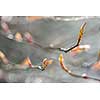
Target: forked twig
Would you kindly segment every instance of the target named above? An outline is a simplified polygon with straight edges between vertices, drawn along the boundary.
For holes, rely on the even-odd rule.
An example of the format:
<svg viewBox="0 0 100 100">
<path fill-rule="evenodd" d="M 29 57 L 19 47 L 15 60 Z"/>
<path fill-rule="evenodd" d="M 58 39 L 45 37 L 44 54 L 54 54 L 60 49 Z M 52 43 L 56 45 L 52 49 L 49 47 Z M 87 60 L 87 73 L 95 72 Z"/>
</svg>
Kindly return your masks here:
<svg viewBox="0 0 100 100">
<path fill-rule="evenodd" d="M 28 69 L 26 68 L 38 69 L 42 71 L 46 69 L 48 66 L 48 65 L 52 64 L 53 60 L 51 59 L 46 59 L 48 58 L 43 59 L 43 61 L 38 65 L 33 65 L 29 57 L 25 57 L 27 58 L 25 59 L 24 60 L 21 64 L 14 63 L 8 60 L 5 54 L 1 51 L 0 52 L 0 59 L 5 66 L 7 65 L 7 67 L 8 67 L 9 64 L 9 68 L 6 68 L 7 69 Z"/>
<path fill-rule="evenodd" d="M 59 48 L 47 47 L 47 49 L 50 49 L 62 51 L 66 53 L 70 51 L 76 47 L 79 46 L 82 39 L 85 28 L 86 24 L 86 22 L 81 26 L 80 30 L 77 42 L 75 45 L 70 48 Z"/>
<path fill-rule="evenodd" d="M 46 50 L 47 49 L 55 50 L 62 51 L 66 53 L 70 51 L 76 47 L 79 46 L 82 39 L 85 28 L 86 24 L 86 22 L 81 26 L 79 34 L 77 41 L 77 43 L 73 46 L 70 48 L 61 48 L 47 47 L 43 46 L 39 43 L 36 41 L 35 41 L 32 43 L 31 44 L 29 43 L 32 47 L 33 46 L 35 45 L 41 48 L 42 49 Z M 22 43 L 26 44 L 28 42 L 24 41 L 22 41 L 18 43 Z M 7 37 L 4 36 L 4 37 L 9 39 L 12 40 L 16 41 L 15 39 L 11 39 Z M 0 34 L 1 35 L 3 36 L 3 34 Z M 18 42 L 19 41 L 17 41 L 17 42 Z"/>
<path fill-rule="evenodd" d="M 98 81 L 100 81 L 100 79 L 95 78 L 87 76 L 85 73 L 81 75 L 79 75 L 73 72 L 67 67 L 66 67 L 64 63 L 64 59 L 62 54 L 60 54 L 59 59 L 60 64 L 62 69 L 70 75 L 74 77 L 79 78 L 90 79 Z"/>
</svg>

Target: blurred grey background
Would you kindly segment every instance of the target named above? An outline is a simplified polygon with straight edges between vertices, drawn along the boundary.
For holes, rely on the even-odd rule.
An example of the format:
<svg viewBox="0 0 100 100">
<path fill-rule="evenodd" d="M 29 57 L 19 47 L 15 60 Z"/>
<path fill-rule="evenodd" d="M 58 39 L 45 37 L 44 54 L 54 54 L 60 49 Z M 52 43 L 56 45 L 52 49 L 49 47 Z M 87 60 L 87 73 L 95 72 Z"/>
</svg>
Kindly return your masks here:
<svg viewBox="0 0 100 100">
<path fill-rule="evenodd" d="M 25 33 L 26 32 L 31 32 L 32 34 L 33 39 L 45 47 L 49 46 L 50 44 L 54 44 L 55 47 L 63 47 L 68 48 L 75 44 L 76 42 L 80 27 L 84 22 L 87 22 L 86 30 L 85 31 L 81 44 L 88 44 L 92 46 L 88 52 L 84 52 L 79 54 L 74 57 L 71 56 L 70 53 L 64 53 L 65 63 L 72 71 L 80 75 L 86 72 L 89 76 L 93 77 L 98 78 L 100 79 L 100 70 L 96 71 L 92 69 L 92 66 L 86 66 L 96 62 L 97 58 L 97 54 L 100 48 L 100 18 L 95 16 L 91 17 L 79 16 L 71 16 L 67 17 L 67 16 L 62 17 L 58 16 L 54 17 L 45 17 L 41 19 L 35 20 L 31 22 L 26 21 L 26 18 L 23 16 L 18 16 L 20 17 L 14 16 L 8 23 L 9 27 L 12 32 L 13 35 L 17 32 Z M 30 56 L 31 59 L 33 64 L 39 64 L 45 57 L 48 58 L 52 58 L 54 61 L 52 65 L 48 66 L 48 68 L 44 71 L 36 70 L 32 69 L 26 70 L 15 70 L 5 71 L 2 66 L 2 63 L 0 66 L 1 67 L 0 72 L 1 82 L 30 82 L 34 83 L 33 82 L 54 83 L 58 82 L 59 83 L 63 82 L 64 83 L 69 82 L 76 83 L 80 83 L 87 82 L 85 83 L 95 82 L 99 82 L 93 80 L 76 78 L 69 75 L 61 69 L 60 65 L 58 61 L 58 57 L 61 52 L 57 51 L 49 50 L 45 50 L 35 45 L 31 46 L 27 44 L 20 44 L 15 41 L 10 40 L 6 38 L 1 35 L 0 38 L 0 50 L 2 50 L 7 56 L 9 60 L 15 63 L 20 63 L 26 56 Z M 0 34 L 5 34 L 2 30 L 0 27 Z"/>
</svg>

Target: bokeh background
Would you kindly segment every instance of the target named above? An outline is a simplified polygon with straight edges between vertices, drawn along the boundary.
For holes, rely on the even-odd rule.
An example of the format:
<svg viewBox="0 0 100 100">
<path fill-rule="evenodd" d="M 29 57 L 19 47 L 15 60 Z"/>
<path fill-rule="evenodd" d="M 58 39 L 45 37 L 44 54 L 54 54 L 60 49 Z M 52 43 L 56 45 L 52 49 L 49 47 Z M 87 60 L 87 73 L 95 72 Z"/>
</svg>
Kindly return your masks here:
<svg viewBox="0 0 100 100">
<path fill-rule="evenodd" d="M 67 16 L 62 17 L 58 16 L 51 17 L 51 16 L 41 18 L 30 21 L 27 21 L 25 16 L 16 16 L 14 17 L 13 17 L 7 22 L 11 31 L 12 31 L 12 34 L 15 34 L 16 32 L 20 32 L 24 34 L 26 32 L 31 32 L 33 39 L 39 43 L 44 47 L 46 47 L 50 45 L 50 44 L 54 44 L 55 47 L 63 47 L 68 48 L 75 44 L 76 42 L 80 27 L 84 22 L 87 22 L 86 30 L 85 31 L 81 44 L 89 44 L 91 47 L 89 51 L 81 53 L 75 56 L 74 57 L 69 54 L 71 53 L 63 53 L 65 60 L 65 64 L 74 72 L 80 75 L 86 72 L 89 76 L 93 77 L 98 78 L 100 79 L 100 70 L 94 70 L 91 65 L 91 64 L 96 62 L 98 54 L 98 52 L 100 48 L 100 22 L 100 18 L 95 16 L 91 17 L 79 16 L 71 16 L 67 17 Z M 4 52 L 7 56 L 9 60 L 15 63 L 20 63 L 26 56 L 30 57 L 33 64 L 40 64 L 40 63 L 45 57 L 47 58 L 51 58 L 55 61 L 46 69 L 47 70 L 41 71 L 37 69 L 19 70 L 10 70 L 8 71 L 3 69 L 8 66 L 4 65 L 0 62 L 0 76 L 1 82 L 16 82 L 20 83 L 25 82 L 30 82 L 35 83 L 33 82 L 54 83 L 70 83 L 68 82 L 76 83 L 80 83 L 87 82 L 85 83 L 92 82 L 99 82 L 94 80 L 86 79 L 76 78 L 69 75 L 61 69 L 60 65 L 58 61 L 59 54 L 63 52 L 50 50 L 46 50 L 34 44 L 34 46 L 31 46 L 27 44 L 20 44 L 14 41 L 10 40 L 6 38 L 1 35 L 0 38 L 0 50 L 4 51 Z M 0 28 L 0 34 L 5 34 L 2 30 L 2 28 Z"/>
</svg>

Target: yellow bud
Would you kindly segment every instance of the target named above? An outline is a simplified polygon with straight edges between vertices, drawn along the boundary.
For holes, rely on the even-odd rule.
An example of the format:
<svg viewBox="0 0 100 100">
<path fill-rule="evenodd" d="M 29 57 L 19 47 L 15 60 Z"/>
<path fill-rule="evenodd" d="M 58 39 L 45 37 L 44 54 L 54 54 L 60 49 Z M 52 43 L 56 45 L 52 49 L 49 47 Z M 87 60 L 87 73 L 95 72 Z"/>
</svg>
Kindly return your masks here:
<svg viewBox="0 0 100 100">
<path fill-rule="evenodd" d="M 59 56 L 59 59 L 58 59 L 61 64 L 64 60 L 63 55 L 61 53 Z"/>
<path fill-rule="evenodd" d="M 1 50 L 0 52 L 0 56 L 1 60 L 3 58 L 5 58 L 5 56 L 3 52 Z"/>
<path fill-rule="evenodd" d="M 21 42 L 23 39 L 21 33 L 17 32 L 15 36 L 15 40 L 19 42 Z"/>
<path fill-rule="evenodd" d="M 49 61 L 47 58 L 45 58 L 42 63 L 42 65 L 45 69 L 48 65 L 52 64 L 53 60 L 50 59 Z"/>
</svg>

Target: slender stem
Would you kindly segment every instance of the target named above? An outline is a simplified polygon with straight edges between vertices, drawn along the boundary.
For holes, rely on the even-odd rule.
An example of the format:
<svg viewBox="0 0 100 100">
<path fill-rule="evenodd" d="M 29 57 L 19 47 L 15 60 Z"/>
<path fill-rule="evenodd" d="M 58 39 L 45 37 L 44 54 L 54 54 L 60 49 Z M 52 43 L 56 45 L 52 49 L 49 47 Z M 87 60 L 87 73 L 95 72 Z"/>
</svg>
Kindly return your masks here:
<svg viewBox="0 0 100 100">
<path fill-rule="evenodd" d="M 45 48 L 48 49 L 57 50 L 62 51 L 66 53 L 70 51 L 76 47 L 79 46 L 82 39 L 85 28 L 86 24 L 86 22 L 81 26 L 79 34 L 77 41 L 77 43 L 73 46 L 70 48 L 59 48 L 47 47 Z"/>
<path fill-rule="evenodd" d="M 73 72 L 66 66 L 65 67 L 63 55 L 61 54 L 60 53 L 59 60 L 60 64 L 62 69 L 70 75 L 74 77 L 79 78 L 90 79 L 98 81 L 100 81 L 100 79 L 95 78 L 82 74 L 84 75 L 79 75 Z"/>
</svg>

